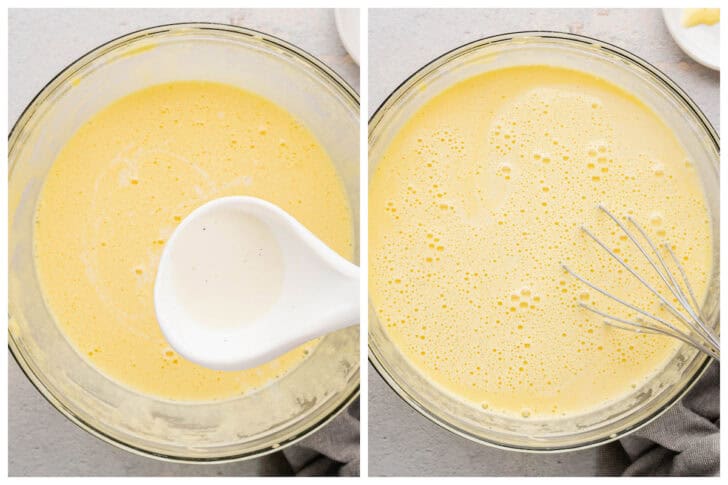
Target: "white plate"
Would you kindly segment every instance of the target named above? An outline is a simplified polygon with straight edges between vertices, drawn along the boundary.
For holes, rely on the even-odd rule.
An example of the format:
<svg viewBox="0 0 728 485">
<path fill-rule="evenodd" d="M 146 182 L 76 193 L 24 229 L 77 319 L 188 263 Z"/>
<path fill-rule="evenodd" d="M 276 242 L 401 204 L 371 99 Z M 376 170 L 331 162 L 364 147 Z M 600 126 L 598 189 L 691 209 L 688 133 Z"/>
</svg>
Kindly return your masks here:
<svg viewBox="0 0 728 485">
<path fill-rule="evenodd" d="M 673 38 L 683 51 L 698 63 L 715 70 L 720 70 L 720 22 L 710 26 L 704 25 L 703 24 L 688 28 L 682 27 L 682 21 L 683 9 L 663 9 L 663 14 L 665 22 Z"/>
<path fill-rule="evenodd" d="M 355 62 L 359 64 L 360 60 L 359 56 L 360 46 L 359 9 L 352 8 L 335 9 L 335 22 L 339 35 L 346 50 Z"/>
</svg>

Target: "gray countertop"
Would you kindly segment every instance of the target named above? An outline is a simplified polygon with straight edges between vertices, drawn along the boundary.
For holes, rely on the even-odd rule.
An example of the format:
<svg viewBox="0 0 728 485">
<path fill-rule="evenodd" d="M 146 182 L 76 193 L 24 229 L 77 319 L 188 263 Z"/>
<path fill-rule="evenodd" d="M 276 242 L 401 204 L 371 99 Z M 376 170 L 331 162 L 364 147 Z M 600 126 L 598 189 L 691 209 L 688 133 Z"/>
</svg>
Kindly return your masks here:
<svg viewBox="0 0 728 485">
<path fill-rule="evenodd" d="M 9 126 L 13 125 L 25 107 L 42 87 L 64 67 L 86 52 L 111 39 L 142 28 L 168 23 L 191 21 L 220 22 L 248 27 L 277 36 L 302 48 L 320 59 L 338 73 L 358 91 L 359 85 L 359 68 L 347 54 L 338 38 L 332 9 L 283 10 L 273 9 L 218 9 L 196 10 L 174 9 L 120 9 L 108 10 L 10 9 L 9 14 Z M 286 469 L 285 461 L 279 453 L 255 460 L 221 465 L 184 465 L 162 462 L 137 456 L 104 443 L 74 425 L 53 408 L 28 381 L 13 359 L 9 356 L 8 407 L 8 471 L 10 476 L 143 475 L 147 476 L 172 475 L 200 476 L 205 475 L 271 475 Z"/>
<path fill-rule="evenodd" d="M 665 27 L 660 10 L 563 9 L 404 10 L 372 9 L 369 14 L 369 115 L 408 76 L 434 58 L 465 43 L 490 35 L 525 30 L 556 30 L 591 36 L 624 48 L 645 59 L 667 74 L 688 93 L 704 112 L 715 128 L 719 130 L 719 74 L 694 62 L 677 47 Z M 492 476 L 515 475 L 618 475 L 626 464 L 626 458 L 618 443 L 573 453 L 541 455 L 497 450 L 474 443 L 452 434 L 429 421 L 403 402 L 369 365 L 369 472 L 370 476 L 389 475 L 483 475 Z"/>
</svg>

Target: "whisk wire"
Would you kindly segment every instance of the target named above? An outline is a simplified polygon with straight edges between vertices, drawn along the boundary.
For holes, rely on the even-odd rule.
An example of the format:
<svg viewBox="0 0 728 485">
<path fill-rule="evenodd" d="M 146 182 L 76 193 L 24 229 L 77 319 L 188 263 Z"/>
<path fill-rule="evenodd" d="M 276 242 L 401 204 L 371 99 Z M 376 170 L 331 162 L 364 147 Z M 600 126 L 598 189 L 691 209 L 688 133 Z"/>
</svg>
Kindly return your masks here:
<svg viewBox="0 0 728 485">
<path fill-rule="evenodd" d="M 579 304 L 584 308 L 605 318 L 604 324 L 620 329 L 637 333 L 645 333 L 666 335 L 680 340 L 695 347 L 714 358 L 718 359 L 720 357 L 713 350 L 705 346 L 695 338 L 684 332 L 671 326 L 672 331 L 661 328 L 647 322 L 639 320 L 633 321 L 628 320 L 608 314 L 585 304 Z M 624 325 L 614 323 L 615 321 Z"/>
<path fill-rule="evenodd" d="M 680 273 L 684 284 L 688 291 L 690 297 L 695 308 L 700 308 L 697 302 L 693 291 L 683 267 L 675 255 L 671 248 L 669 244 L 666 243 L 662 246 L 667 250 Z"/>
<path fill-rule="evenodd" d="M 676 332 L 680 332 L 680 330 L 675 327 L 669 322 L 651 313 L 628 302 L 593 284 L 573 271 L 565 265 L 561 265 L 564 269 L 583 283 L 605 296 L 641 314 L 658 322 Z M 595 308 L 582 303 L 579 304 L 586 309 L 605 317 L 615 320 L 620 320 L 620 319 L 601 312 Z"/>
<path fill-rule="evenodd" d="M 671 282 L 667 282 L 660 271 L 654 268 L 662 278 L 666 285 L 690 316 L 694 324 L 691 328 L 714 347 L 718 348 L 719 342 L 708 330 L 700 316 L 687 301 L 688 298 L 681 286 L 669 269 L 666 262 L 644 230 L 631 216 L 626 217 L 636 228 L 655 254 L 664 270 Z M 665 248 L 670 255 L 673 263 L 680 273 L 684 284 L 690 295 L 694 308 L 700 308 L 697 302 L 683 267 L 678 260 L 669 244 L 663 243 L 662 247 Z M 619 224 L 619 220 L 602 206 L 599 207 Z M 681 314 L 683 321 L 688 320 Z"/>
<path fill-rule="evenodd" d="M 636 278 L 663 303 L 676 318 L 682 319 L 686 319 L 686 317 L 666 299 L 651 285 L 620 257 L 610 249 L 587 229 L 582 226 L 582 230 L 596 242 L 613 258 L 617 261 Z M 651 318 L 656 318 L 654 315 L 648 314 L 636 307 L 620 301 L 622 303 L 636 311 L 642 313 Z M 606 292 L 602 291 L 602 293 L 618 301 L 614 296 Z"/>
<path fill-rule="evenodd" d="M 651 260 L 650 261 L 653 267 L 658 273 L 668 288 L 675 297 L 692 318 L 694 322 L 699 323 L 699 318 L 688 303 L 685 295 L 681 287 L 674 277 L 658 250 L 641 226 L 630 216 L 626 217 L 630 222 L 639 232 L 645 241 L 647 242 L 660 263 L 670 281 L 668 282 L 662 272 L 658 270 Z M 614 216 L 602 206 L 602 210 L 609 214 L 611 218 L 619 223 L 615 216 Z M 669 245 L 665 244 L 664 246 L 669 248 Z M 676 258 L 673 259 L 677 262 Z M 685 318 L 683 314 L 682 318 Z"/>
<path fill-rule="evenodd" d="M 703 318 L 699 315 L 694 315 L 694 320 L 697 326 L 695 330 L 699 333 L 715 347 L 719 347 L 719 341 L 709 330 L 705 324 Z M 672 250 L 666 243 L 665 247 L 669 253 L 680 273 L 684 283 L 694 304 L 695 304 L 695 297 L 691 285 L 690 285 L 683 267 Z M 700 307 L 696 305 L 696 309 Z"/>
<path fill-rule="evenodd" d="M 617 217 L 600 204 L 598 208 L 611 218 L 620 228 L 647 260 L 652 267 L 673 295 L 675 295 L 674 280 L 668 269 L 656 248 L 640 225 L 630 217 L 627 218 L 637 229 L 650 247 L 665 271 L 673 285 L 668 282 L 666 277 L 660 270 L 647 252 L 634 236 Z M 676 308 L 665 298 L 632 269 L 628 268 L 631 274 L 638 278 L 650 291 L 658 297 L 661 301 L 675 317 L 680 319 L 685 320 L 686 316 Z M 603 244 L 599 244 L 606 250 L 624 265 L 620 258 L 619 258 Z"/>
<path fill-rule="evenodd" d="M 682 308 L 682 312 L 622 258 L 584 226 L 581 230 L 600 246 L 659 300 L 664 308 L 687 327 L 686 331 L 678 328 L 668 321 L 623 299 L 592 283 L 572 270 L 565 264 L 561 264 L 562 268 L 581 282 L 599 293 L 655 322 L 646 321 L 640 318 L 630 320 L 606 313 L 582 302 L 579 303 L 581 307 L 604 318 L 604 324 L 617 328 L 638 333 L 660 334 L 677 339 L 705 353 L 718 361 L 720 354 L 719 340 L 704 321 L 696 298 L 685 271 L 669 244 L 665 243 L 661 246 L 669 253 L 672 264 L 680 274 L 681 284 L 670 269 L 657 247 L 648 236 L 645 230 L 630 215 L 626 218 L 646 243 L 656 258 L 657 263 L 637 238 L 616 216 L 601 204 L 597 207 L 615 222 L 649 263 L 672 295 Z"/>
</svg>

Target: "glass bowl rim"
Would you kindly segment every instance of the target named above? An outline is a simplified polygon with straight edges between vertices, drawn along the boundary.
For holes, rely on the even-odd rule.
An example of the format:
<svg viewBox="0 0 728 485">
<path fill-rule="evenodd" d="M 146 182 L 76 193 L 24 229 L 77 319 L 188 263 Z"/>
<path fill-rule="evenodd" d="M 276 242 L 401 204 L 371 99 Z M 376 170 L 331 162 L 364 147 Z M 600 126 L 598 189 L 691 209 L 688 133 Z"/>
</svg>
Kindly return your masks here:
<svg viewBox="0 0 728 485">
<path fill-rule="evenodd" d="M 12 176 L 15 163 L 11 158 L 19 135 L 34 115 L 35 111 L 64 81 L 91 62 L 106 54 L 137 41 L 172 32 L 191 33 L 233 34 L 272 45 L 302 61 L 317 74 L 338 91 L 353 108 L 360 112 L 360 97 L 350 84 L 323 62 L 308 52 L 278 37 L 257 30 L 229 24 L 212 22 L 179 22 L 146 27 L 113 38 L 84 53 L 61 69 L 40 89 L 21 112 L 10 131 L 8 139 L 8 152 L 10 164 L 8 168 L 8 182 Z M 322 428 L 349 406 L 360 394 L 360 367 L 357 382 L 346 397 L 318 421 L 300 431 L 285 441 L 263 448 L 240 454 L 199 458 L 162 454 L 131 445 L 104 432 L 79 417 L 46 387 L 27 362 L 14 339 L 12 329 L 8 329 L 8 348 L 18 366 L 36 390 L 60 413 L 83 430 L 109 444 L 137 455 L 156 459 L 162 461 L 182 463 L 227 463 L 261 457 L 281 450 L 301 440 Z M 8 310 L 8 320 L 13 321 L 12 311 Z"/>
<path fill-rule="evenodd" d="M 588 36 L 552 30 L 529 30 L 490 35 L 467 42 L 431 59 L 409 75 L 393 89 L 370 116 L 368 124 L 368 137 L 370 142 L 374 131 L 389 109 L 407 92 L 424 78 L 436 69 L 445 65 L 462 54 L 500 43 L 523 39 L 551 39 L 573 45 L 597 46 L 627 62 L 629 68 L 640 68 L 662 84 L 682 101 L 697 118 L 718 153 L 720 153 L 719 135 L 702 111 L 687 93 L 668 76 L 649 62 L 627 50 L 610 43 Z M 372 346 L 370 337 L 368 344 L 368 359 L 377 373 L 397 396 L 420 414 L 445 430 L 474 442 L 504 450 L 528 453 L 553 453 L 583 450 L 610 443 L 630 434 L 657 419 L 685 396 L 705 373 L 714 361 L 703 354 L 695 357 L 702 360 L 687 383 L 656 411 L 635 423 L 609 435 L 568 446 L 542 446 L 534 447 L 515 445 L 499 442 L 481 437 L 447 421 L 433 412 L 425 405 L 404 389 L 389 371 L 378 354 L 377 349 Z M 713 168 L 719 172 L 719 162 L 715 161 Z"/>
</svg>

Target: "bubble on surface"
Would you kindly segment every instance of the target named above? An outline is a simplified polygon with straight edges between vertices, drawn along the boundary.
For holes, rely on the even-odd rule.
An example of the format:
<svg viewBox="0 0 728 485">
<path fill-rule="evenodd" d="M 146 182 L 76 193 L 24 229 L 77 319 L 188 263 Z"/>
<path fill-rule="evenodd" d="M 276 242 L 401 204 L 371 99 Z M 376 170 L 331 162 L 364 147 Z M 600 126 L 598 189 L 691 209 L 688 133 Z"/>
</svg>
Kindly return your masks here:
<svg viewBox="0 0 728 485">
<path fill-rule="evenodd" d="M 431 101 L 407 123 L 382 158 L 372 178 L 370 196 L 370 294 L 378 316 L 394 343 L 430 378 L 484 411 L 509 413 L 522 418 L 582 411 L 629 391 L 663 363 L 675 345 L 657 336 L 629 334 L 606 326 L 579 304 L 585 304 L 626 317 L 633 316 L 561 271 L 561 262 L 656 312 L 660 308 L 647 291 L 579 229 L 584 224 L 640 272 L 647 272 L 647 264 L 617 227 L 595 207 L 601 203 L 613 210 L 625 224 L 628 214 L 639 220 L 651 236 L 665 236 L 673 226 L 680 229 L 670 240 L 682 248 L 694 247 L 680 257 L 697 258 L 689 279 L 702 295 L 710 272 L 710 237 L 707 215 L 697 177 L 671 133 L 655 118 L 644 115 L 645 108 L 617 89 L 586 75 L 565 88 L 572 76 L 554 72 L 545 76 L 556 81 L 538 85 L 544 74 L 535 71 L 521 77 L 514 71 L 512 82 L 487 75 L 472 79 Z M 661 134 L 629 144 L 619 142 L 642 130 Z M 392 221 L 388 201 L 408 216 Z M 386 283 L 407 274 L 406 285 Z M 487 93 L 508 92 L 505 99 Z M 620 109 L 635 115 L 624 119 Z"/>
</svg>

